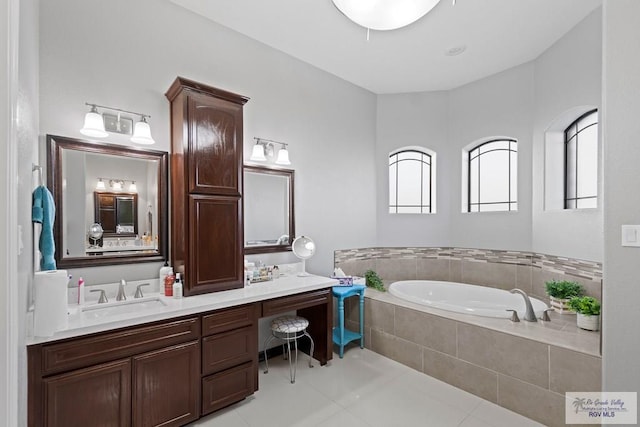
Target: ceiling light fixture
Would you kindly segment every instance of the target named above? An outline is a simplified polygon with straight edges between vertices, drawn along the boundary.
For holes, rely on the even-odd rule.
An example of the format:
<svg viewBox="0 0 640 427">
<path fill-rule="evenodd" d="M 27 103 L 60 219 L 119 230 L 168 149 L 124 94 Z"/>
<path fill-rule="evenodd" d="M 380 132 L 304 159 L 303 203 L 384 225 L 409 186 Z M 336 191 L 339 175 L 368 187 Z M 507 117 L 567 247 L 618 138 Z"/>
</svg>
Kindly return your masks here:
<svg viewBox="0 0 640 427">
<path fill-rule="evenodd" d="M 383 31 L 398 29 L 404 27 L 413 23 L 421 18 L 434 8 L 441 0 L 371 0 L 367 1 L 357 0 L 332 0 L 335 6 L 348 18 L 357 24 L 367 29 Z"/>
<path fill-rule="evenodd" d="M 128 117 L 122 117 L 120 113 L 125 113 L 140 116 L 140 121 L 136 123 L 131 140 L 135 143 L 149 145 L 155 143 L 151 135 L 150 127 L 147 121 L 150 115 L 89 103 L 84 103 L 92 109 L 85 116 L 84 127 L 79 131 L 84 135 L 97 138 L 103 138 L 108 136 L 110 132 L 131 135 L 133 120 Z M 118 114 L 100 114 L 97 108 L 115 111 Z"/>
<path fill-rule="evenodd" d="M 256 145 L 254 145 L 250 160 L 253 161 L 265 162 L 273 159 L 275 150 L 273 145 L 278 143 L 281 147 L 278 152 L 274 163 L 280 165 L 290 165 L 289 153 L 287 149 L 288 144 L 286 143 L 270 140 L 262 138 L 254 137 L 256 141 Z"/>
</svg>

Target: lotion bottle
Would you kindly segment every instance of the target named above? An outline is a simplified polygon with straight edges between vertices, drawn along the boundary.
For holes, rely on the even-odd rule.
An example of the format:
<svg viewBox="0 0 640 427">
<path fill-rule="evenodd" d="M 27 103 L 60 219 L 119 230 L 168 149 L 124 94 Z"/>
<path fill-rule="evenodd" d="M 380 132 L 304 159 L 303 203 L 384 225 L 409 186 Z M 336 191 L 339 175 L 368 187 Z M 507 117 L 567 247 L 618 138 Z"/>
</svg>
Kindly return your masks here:
<svg viewBox="0 0 640 427">
<path fill-rule="evenodd" d="M 168 261 L 165 261 L 165 263 L 163 267 L 159 270 L 159 284 L 160 292 L 164 295 L 166 296 L 165 289 L 165 278 L 169 275 L 173 275 L 173 268 L 168 265 Z"/>
<path fill-rule="evenodd" d="M 85 286 L 84 281 L 82 277 L 80 277 L 78 281 L 78 305 L 83 305 L 85 302 Z"/>
<path fill-rule="evenodd" d="M 173 298 L 179 299 L 183 297 L 183 291 L 182 282 L 180 277 L 180 273 L 178 273 L 177 272 L 175 281 L 173 285 Z"/>
</svg>

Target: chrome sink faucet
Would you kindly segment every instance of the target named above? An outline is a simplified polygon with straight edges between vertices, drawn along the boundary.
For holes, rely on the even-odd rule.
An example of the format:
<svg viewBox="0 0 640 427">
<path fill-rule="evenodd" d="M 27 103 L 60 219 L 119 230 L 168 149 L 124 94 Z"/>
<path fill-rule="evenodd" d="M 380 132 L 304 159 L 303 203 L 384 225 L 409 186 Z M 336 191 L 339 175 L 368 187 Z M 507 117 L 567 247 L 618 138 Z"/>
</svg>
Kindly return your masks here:
<svg viewBox="0 0 640 427">
<path fill-rule="evenodd" d="M 126 284 L 126 281 L 123 279 L 121 279 L 116 298 L 116 301 L 122 301 L 127 299 L 126 296 L 124 288 Z"/>
<path fill-rule="evenodd" d="M 538 322 L 530 300 L 527 294 L 520 289 L 516 288 L 509 291 L 510 293 L 515 294 L 519 294 L 523 296 L 525 302 L 526 310 L 525 314 L 523 318 L 525 321 L 534 322 Z"/>
</svg>

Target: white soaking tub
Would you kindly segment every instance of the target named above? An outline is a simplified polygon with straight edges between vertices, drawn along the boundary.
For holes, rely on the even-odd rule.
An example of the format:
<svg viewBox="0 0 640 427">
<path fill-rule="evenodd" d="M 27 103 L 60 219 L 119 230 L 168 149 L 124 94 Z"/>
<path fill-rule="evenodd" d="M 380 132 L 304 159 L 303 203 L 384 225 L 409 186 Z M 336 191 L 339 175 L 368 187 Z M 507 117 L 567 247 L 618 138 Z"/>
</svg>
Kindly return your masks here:
<svg viewBox="0 0 640 427">
<path fill-rule="evenodd" d="M 440 281 L 415 280 L 393 282 L 389 288 L 389 292 L 399 298 L 422 305 L 454 312 L 486 317 L 509 318 L 512 314 L 506 310 L 517 310 L 519 317 L 523 319 L 525 312 L 525 304 L 523 296 L 518 294 L 512 294 L 506 290 L 460 283 Z M 537 318 L 541 316 L 543 311 L 548 308 L 544 302 L 529 296 Z"/>
</svg>

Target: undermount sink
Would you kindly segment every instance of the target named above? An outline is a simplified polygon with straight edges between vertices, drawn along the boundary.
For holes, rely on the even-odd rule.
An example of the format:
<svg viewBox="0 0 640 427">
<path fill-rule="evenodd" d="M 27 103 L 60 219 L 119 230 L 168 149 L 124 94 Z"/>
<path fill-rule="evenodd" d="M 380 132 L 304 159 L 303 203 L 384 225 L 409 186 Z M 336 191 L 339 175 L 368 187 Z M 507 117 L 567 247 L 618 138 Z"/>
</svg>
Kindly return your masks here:
<svg viewBox="0 0 640 427">
<path fill-rule="evenodd" d="M 98 318 L 140 312 L 164 307 L 168 305 L 159 297 L 145 297 L 143 298 L 113 302 L 114 303 L 95 304 L 82 307 L 81 311 L 84 318 Z"/>
</svg>

